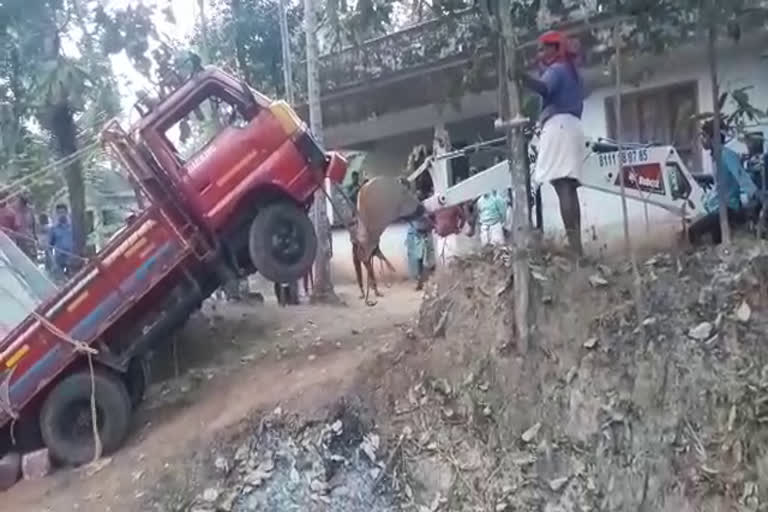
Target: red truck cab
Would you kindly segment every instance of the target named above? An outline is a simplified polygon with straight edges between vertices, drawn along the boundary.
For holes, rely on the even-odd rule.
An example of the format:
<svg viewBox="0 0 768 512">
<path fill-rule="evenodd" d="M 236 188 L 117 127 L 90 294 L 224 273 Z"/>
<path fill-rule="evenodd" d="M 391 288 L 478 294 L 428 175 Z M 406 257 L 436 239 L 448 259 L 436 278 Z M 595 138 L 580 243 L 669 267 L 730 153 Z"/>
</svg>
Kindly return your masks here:
<svg viewBox="0 0 768 512">
<path fill-rule="evenodd" d="M 316 142 L 304 123 L 284 101 L 271 101 L 242 82 L 212 67 L 199 74 L 163 101 L 161 106 L 144 117 L 135 131 L 180 193 L 191 214 L 211 233 L 224 237 L 242 265 L 253 263 L 260 272 L 272 281 L 287 282 L 303 276 L 315 255 L 316 243 L 308 233 L 308 225 L 291 226 L 286 212 L 273 222 L 273 239 L 263 239 L 264 248 L 271 244 L 270 252 L 255 254 L 252 247 L 249 258 L 264 261 L 248 262 L 242 244 L 248 239 L 243 230 L 254 217 L 254 208 L 278 201 L 307 210 L 324 175 L 336 183 L 342 182 L 346 169 L 346 161 L 338 153 L 325 153 Z M 283 262 L 271 258 L 282 250 Z M 299 247 L 302 237 L 307 238 L 307 247 Z M 295 240 L 284 238 L 292 232 Z"/>
<path fill-rule="evenodd" d="M 13 307 L 0 320 L 4 336 L 0 340 L 0 455 L 10 439 L 9 424 L 15 419 L 23 433 L 39 431 L 53 458 L 68 465 L 88 462 L 95 454 L 90 403 L 93 381 L 100 438 L 105 454 L 118 448 L 128 432 L 132 409 L 141 399 L 148 380 L 146 360 L 155 348 L 168 338 L 213 291 L 228 280 L 258 271 L 273 281 L 288 282 L 306 275 L 314 261 L 317 240 L 306 213 L 316 192 L 328 178 L 340 183 L 347 168 L 342 156 L 322 149 L 286 102 L 274 102 L 251 90 L 246 84 L 217 69 L 205 69 L 157 104 L 126 133 L 115 120 L 108 123 L 101 134 L 108 154 L 123 165 L 145 207 L 64 285 L 53 288 L 18 251 L 8 249 L 9 239 L 0 237 L 0 262 L 25 270 L 11 272 L 5 288 L 0 278 L 0 307 L 4 300 Z M 88 360 L 89 353 L 95 367 L 92 374 Z"/>
</svg>

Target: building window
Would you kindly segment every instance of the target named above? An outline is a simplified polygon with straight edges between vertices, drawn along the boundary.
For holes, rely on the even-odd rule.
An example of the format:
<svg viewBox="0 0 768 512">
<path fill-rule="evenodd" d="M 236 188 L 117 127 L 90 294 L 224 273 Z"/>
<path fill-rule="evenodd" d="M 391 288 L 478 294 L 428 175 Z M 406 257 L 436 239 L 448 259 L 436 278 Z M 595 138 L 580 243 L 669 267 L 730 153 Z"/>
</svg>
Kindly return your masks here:
<svg viewBox="0 0 768 512">
<path fill-rule="evenodd" d="M 670 86 L 651 89 L 622 95 L 622 140 L 626 142 L 657 143 L 673 145 L 691 172 L 701 172 L 701 152 L 698 142 L 697 123 L 694 118 L 698 113 L 698 88 L 696 82 L 687 82 Z M 613 97 L 608 97 L 605 102 L 609 137 L 616 139 L 616 123 Z"/>
</svg>

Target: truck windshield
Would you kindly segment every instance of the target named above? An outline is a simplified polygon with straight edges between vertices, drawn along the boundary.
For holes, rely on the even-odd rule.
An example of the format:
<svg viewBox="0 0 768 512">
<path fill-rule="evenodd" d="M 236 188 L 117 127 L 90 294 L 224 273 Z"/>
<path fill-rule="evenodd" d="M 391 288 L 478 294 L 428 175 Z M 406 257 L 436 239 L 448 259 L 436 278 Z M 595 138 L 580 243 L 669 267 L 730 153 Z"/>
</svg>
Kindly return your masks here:
<svg viewBox="0 0 768 512">
<path fill-rule="evenodd" d="M 33 262 L 27 257 L 5 233 L 0 232 L 0 338 L 4 337 L 17 326 L 35 309 L 43 302 L 53 296 L 58 289 Z"/>
<path fill-rule="evenodd" d="M 240 128 L 246 126 L 248 122 L 242 112 L 240 106 L 216 95 L 211 95 L 206 98 L 190 112 L 169 127 L 164 134 L 179 161 L 183 165 L 207 146 L 227 127 Z"/>
</svg>

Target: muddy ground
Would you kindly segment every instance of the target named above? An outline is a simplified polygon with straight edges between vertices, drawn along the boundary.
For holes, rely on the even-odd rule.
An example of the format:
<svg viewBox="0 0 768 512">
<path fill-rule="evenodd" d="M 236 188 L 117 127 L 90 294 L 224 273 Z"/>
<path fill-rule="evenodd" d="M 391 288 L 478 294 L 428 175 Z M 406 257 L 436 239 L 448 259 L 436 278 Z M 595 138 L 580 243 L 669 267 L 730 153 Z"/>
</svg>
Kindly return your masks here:
<svg viewBox="0 0 768 512">
<path fill-rule="evenodd" d="M 350 393 L 367 362 L 392 349 L 415 319 L 421 297 L 408 285 L 394 285 L 373 309 L 362 304 L 352 286 L 337 289 L 347 307 L 308 306 L 280 308 L 268 296 L 266 304 L 207 303 L 202 314 L 194 316 L 181 334 L 177 343 L 178 379 L 171 347 L 158 358 L 164 362 L 155 366 L 154 376 L 162 381 L 154 385 L 138 416 L 126 446 L 100 465 L 74 470 L 61 470 L 41 482 L 21 482 L 0 497 L 3 510 L 34 511 L 144 511 L 156 506 L 158 510 L 185 510 L 186 493 L 193 493 L 207 476 L 206 464 L 220 447 L 236 438 L 264 413 L 279 407 L 305 418 L 325 418 L 338 399 Z"/>
</svg>

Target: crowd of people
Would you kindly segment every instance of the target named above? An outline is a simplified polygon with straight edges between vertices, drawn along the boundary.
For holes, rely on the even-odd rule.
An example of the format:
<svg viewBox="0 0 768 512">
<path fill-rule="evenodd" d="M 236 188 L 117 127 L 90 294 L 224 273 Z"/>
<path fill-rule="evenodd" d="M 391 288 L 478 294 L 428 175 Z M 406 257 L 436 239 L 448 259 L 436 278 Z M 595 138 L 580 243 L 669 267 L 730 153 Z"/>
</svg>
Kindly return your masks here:
<svg viewBox="0 0 768 512">
<path fill-rule="evenodd" d="M 420 218 L 410 221 L 406 237 L 406 245 L 409 274 L 417 283 L 417 290 L 421 290 L 430 272 L 434 270 L 438 260 L 443 262 L 451 256 L 457 254 L 459 236 L 465 236 L 484 247 L 503 245 L 511 241 L 511 221 L 512 201 L 511 190 L 507 189 L 506 193 L 495 190 L 487 192 L 471 203 L 439 210 L 433 213 L 427 213 Z M 417 197 L 422 201 L 431 195 L 429 188 L 417 185 Z M 433 246 L 436 238 L 438 247 Z"/>
<path fill-rule="evenodd" d="M 37 215 L 27 196 L 19 195 L 12 198 L 2 195 L 0 199 L 0 229 L 36 264 L 43 263 L 46 269 L 55 280 L 65 279 L 71 275 L 74 269 L 76 260 L 71 221 L 67 204 L 58 204 L 55 208 L 55 216 L 54 223 L 50 223 L 46 214 Z"/>
</svg>

